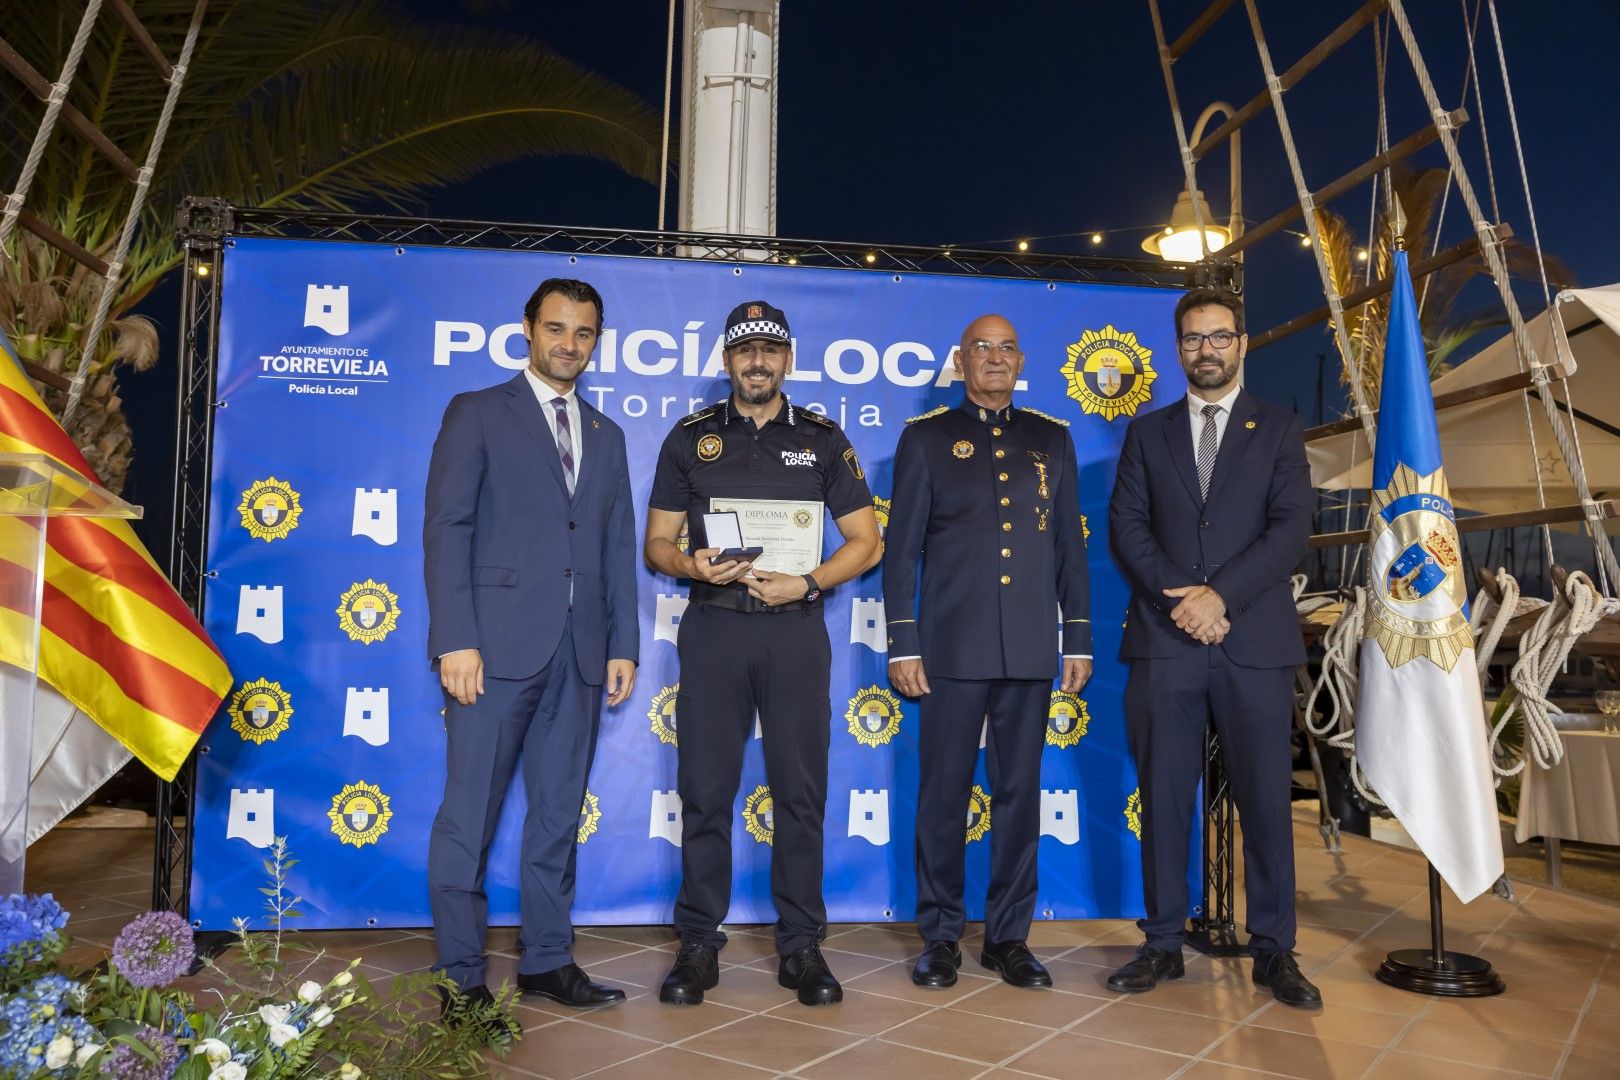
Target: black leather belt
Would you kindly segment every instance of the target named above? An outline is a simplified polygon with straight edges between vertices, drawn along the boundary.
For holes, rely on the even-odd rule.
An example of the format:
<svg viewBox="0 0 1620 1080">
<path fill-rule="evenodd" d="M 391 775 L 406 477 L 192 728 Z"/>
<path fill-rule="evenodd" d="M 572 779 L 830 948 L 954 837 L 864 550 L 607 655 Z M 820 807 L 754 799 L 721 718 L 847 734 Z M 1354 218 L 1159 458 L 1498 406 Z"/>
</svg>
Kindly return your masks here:
<svg viewBox="0 0 1620 1080">
<path fill-rule="evenodd" d="M 689 602 L 713 606 L 744 613 L 765 613 L 774 614 L 819 609 L 822 603 L 819 599 L 813 603 L 800 599 L 777 605 L 767 605 L 749 593 L 745 587 L 734 585 L 715 585 L 694 580 L 690 587 Z"/>
</svg>

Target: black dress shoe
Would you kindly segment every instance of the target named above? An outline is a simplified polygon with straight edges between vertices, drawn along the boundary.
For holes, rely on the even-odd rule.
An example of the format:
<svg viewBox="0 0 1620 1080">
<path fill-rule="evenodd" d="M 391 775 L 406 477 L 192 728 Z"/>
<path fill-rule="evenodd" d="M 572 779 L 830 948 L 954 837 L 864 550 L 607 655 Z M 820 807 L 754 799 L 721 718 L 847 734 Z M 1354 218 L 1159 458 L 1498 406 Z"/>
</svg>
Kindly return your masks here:
<svg viewBox="0 0 1620 1080">
<path fill-rule="evenodd" d="M 1303 976 L 1292 953 L 1287 951 L 1266 951 L 1257 953 L 1254 959 L 1253 980 L 1256 985 L 1270 989 L 1276 1000 L 1290 1007 L 1312 1009 L 1321 1007 L 1323 1003 L 1320 991 Z"/>
<path fill-rule="evenodd" d="M 998 972 L 1004 981 L 1018 988 L 1050 988 L 1053 980 L 1047 970 L 1032 954 L 1023 940 L 1011 940 L 998 943 L 985 942 L 979 961 L 984 967 Z"/>
<path fill-rule="evenodd" d="M 485 1043 L 492 1045 L 510 1042 L 514 1032 L 504 1019 L 493 1012 L 494 997 L 485 985 L 475 987 L 450 989 L 439 987 L 441 1021 L 448 1027 L 476 1027 Z"/>
<path fill-rule="evenodd" d="M 1141 993 L 1153 990 L 1159 981 L 1176 979 L 1184 976 L 1185 970 L 1181 950 L 1162 950 L 1144 944 L 1140 947 L 1136 958 L 1120 968 L 1109 977 L 1106 985 L 1111 990 L 1123 993 Z"/>
<path fill-rule="evenodd" d="M 696 1005 L 703 1001 L 705 991 L 718 985 L 718 948 L 701 942 L 683 941 L 671 970 L 661 985 L 659 996 L 661 1002 L 678 1005 Z"/>
<path fill-rule="evenodd" d="M 841 986 L 830 970 L 817 945 L 810 945 L 780 959 L 778 978 L 779 985 L 796 990 L 799 1002 L 807 1006 L 831 1004 L 842 1000 Z"/>
<path fill-rule="evenodd" d="M 570 962 L 552 971 L 539 974 L 518 974 L 518 988 L 525 994 L 541 996 L 572 1008 L 590 1008 L 613 1005 L 625 1000 L 626 995 L 622 990 L 593 983 L 582 969 Z"/>
<path fill-rule="evenodd" d="M 910 976 L 916 986 L 930 988 L 945 988 L 955 985 L 958 980 L 957 972 L 962 963 L 961 951 L 956 941 L 935 941 L 927 943 Z"/>
</svg>

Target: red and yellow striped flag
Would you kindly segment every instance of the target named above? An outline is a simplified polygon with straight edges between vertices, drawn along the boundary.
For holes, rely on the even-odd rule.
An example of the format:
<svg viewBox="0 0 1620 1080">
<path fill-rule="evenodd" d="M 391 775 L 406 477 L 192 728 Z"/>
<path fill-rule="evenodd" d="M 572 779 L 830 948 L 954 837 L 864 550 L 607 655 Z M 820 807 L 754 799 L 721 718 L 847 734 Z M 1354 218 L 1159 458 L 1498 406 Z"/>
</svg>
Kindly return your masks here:
<svg viewBox="0 0 1620 1080">
<path fill-rule="evenodd" d="M 60 517 L 49 520 L 38 661 L 40 678 L 104 728 L 158 775 L 172 780 L 230 688 L 233 680 L 224 659 L 125 520 Z M 62 466 L 93 479 L 94 472 L 32 387 L 0 335 L 0 453 L 43 454 Z M 25 666 L 28 623 L 23 612 L 0 605 L 0 660 Z M 0 516 L 0 559 L 18 564 L 38 539 L 30 521 Z"/>
</svg>

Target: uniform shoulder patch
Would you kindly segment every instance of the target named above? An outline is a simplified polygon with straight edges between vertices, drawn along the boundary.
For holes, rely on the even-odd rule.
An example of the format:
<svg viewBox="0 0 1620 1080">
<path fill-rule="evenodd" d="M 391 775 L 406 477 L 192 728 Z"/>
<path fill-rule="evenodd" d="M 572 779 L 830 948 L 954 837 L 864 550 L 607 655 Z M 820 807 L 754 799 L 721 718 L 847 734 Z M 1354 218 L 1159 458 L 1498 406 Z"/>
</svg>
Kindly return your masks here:
<svg viewBox="0 0 1620 1080">
<path fill-rule="evenodd" d="M 798 417 L 827 428 L 837 430 L 837 423 L 826 416 L 808 409 L 799 408 L 795 411 Z"/>
<path fill-rule="evenodd" d="M 716 405 L 712 405 L 686 416 L 680 421 L 681 427 L 689 426 L 699 422 L 713 415 L 719 407 Z"/>
<path fill-rule="evenodd" d="M 1068 420 L 1059 418 L 1029 407 L 1023 406 L 1019 406 L 1019 411 L 1033 415 L 1063 427 L 1069 427 L 1070 423 Z"/>
<path fill-rule="evenodd" d="M 920 415 L 908 418 L 905 422 L 909 424 L 928 419 L 949 412 L 953 406 L 947 405 L 940 405 L 933 409 Z"/>
</svg>

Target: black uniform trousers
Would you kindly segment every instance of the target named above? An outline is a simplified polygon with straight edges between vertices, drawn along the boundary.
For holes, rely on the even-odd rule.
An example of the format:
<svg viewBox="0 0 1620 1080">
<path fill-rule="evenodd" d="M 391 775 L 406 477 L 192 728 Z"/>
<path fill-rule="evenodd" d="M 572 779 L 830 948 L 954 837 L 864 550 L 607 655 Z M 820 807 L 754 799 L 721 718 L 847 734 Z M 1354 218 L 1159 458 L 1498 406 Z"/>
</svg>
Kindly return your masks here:
<svg viewBox="0 0 1620 1080">
<path fill-rule="evenodd" d="M 964 902 L 965 824 L 980 736 L 988 717 L 987 770 L 992 799 L 990 832 L 991 860 L 985 923 L 985 940 L 995 942 L 1026 939 L 1037 898 L 1037 869 L 1040 820 L 1040 767 L 1051 687 L 1050 680 L 961 680 L 929 675 L 930 693 L 920 698 L 919 787 L 916 833 L 917 924 L 925 941 L 955 941 L 962 936 L 965 919 Z"/>
<path fill-rule="evenodd" d="M 1138 923 L 1151 947 L 1178 951 L 1183 941 L 1188 901 L 1187 867 L 1195 797 L 1203 774 L 1207 724 L 1212 716 L 1221 745 L 1223 762 L 1241 822 L 1250 951 L 1292 949 L 1295 943 L 1294 872 L 1291 807 L 1291 737 L 1294 672 L 1292 667 L 1252 668 L 1235 665 L 1220 647 L 1204 647 L 1175 658 L 1132 660 L 1125 696 L 1128 738 L 1137 765 L 1141 794 L 1142 856 L 1147 917 Z"/>
<path fill-rule="evenodd" d="M 783 957 L 823 939 L 827 928 L 823 893 L 823 826 L 827 794 L 830 647 L 821 604 L 778 612 L 745 613 L 693 601 L 682 616 L 679 634 L 680 688 L 677 695 L 678 753 L 677 788 L 682 801 L 682 883 L 675 907 L 675 926 L 682 940 L 723 946 L 727 936 L 718 929 L 729 908 L 732 886 L 732 831 L 744 752 L 757 710 L 761 725 L 767 780 L 773 804 L 771 887 L 777 914 L 776 943 Z"/>
</svg>

